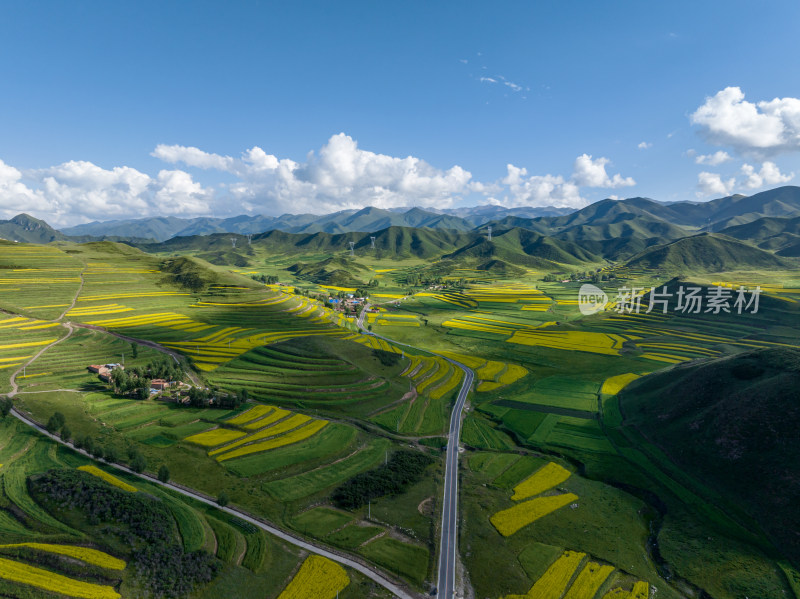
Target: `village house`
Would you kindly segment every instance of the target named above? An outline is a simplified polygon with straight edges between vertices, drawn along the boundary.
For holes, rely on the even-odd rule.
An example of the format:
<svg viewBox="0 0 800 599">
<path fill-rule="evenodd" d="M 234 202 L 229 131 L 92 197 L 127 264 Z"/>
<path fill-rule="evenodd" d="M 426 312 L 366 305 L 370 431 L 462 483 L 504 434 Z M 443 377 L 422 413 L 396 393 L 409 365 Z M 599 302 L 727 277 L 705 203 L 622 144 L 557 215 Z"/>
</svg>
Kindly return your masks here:
<svg viewBox="0 0 800 599">
<path fill-rule="evenodd" d="M 119 369 L 124 370 L 124 366 L 118 363 L 109 363 L 111 364 L 95 365 L 91 365 L 87 367 L 90 372 L 97 373 L 102 381 L 107 382 L 111 382 L 111 374 L 115 369 Z"/>
<path fill-rule="evenodd" d="M 151 379 L 150 386 L 151 390 L 162 391 L 167 390 L 171 386 L 170 382 L 164 379 Z"/>
</svg>

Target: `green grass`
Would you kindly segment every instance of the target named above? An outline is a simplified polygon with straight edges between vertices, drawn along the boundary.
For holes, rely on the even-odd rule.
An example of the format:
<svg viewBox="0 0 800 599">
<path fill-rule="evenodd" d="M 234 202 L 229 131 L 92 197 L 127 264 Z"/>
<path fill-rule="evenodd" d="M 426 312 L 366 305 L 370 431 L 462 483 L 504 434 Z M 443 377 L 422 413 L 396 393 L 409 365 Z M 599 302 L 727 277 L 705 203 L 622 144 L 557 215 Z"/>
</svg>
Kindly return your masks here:
<svg viewBox="0 0 800 599">
<path fill-rule="evenodd" d="M 532 542 L 519 553 L 517 558 L 520 564 L 527 575 L 532 581 L 538 580 L 553 563 L 562 555 L 564 548 L 547 545 L 542 543 Z"/>
<path fill-rule="evenodd" d="M 360 472 L 376 466 L 382 462 L 386 453 L 390 447 L 390 443 L 384 439 L 376 439 L 371 444 L 339 462 L 326 467 L 322 467 L 302 474 L 267 483 L 263 486 L 269 494 L 283 501 L 291 501 L 310 496 L 330 488 L 350 478 Z"/>
<path fill-rule="evenodd" d="M 195 551 L 202 548 L 206 545 L 206 529 L 203 516 L 194 509 L 185 504 L 184 502 L 172 496 L 171 492 L 158 490 L 156 493 L 168 506 L 174 517 L 178 526 L 184 549 L 187 552 Z"/>
<path fill-rule="evenodd" d="M 521 457 L 515 454 L 478 452 L 470 456 L 468 464 L 470 469 L 474 472 L 482 474 L 490 480 L 494 480 L 499 476 Z"/>
<path fill-rule="evenodd" d="M 420 585 L 427 577 L 429 553 L 427 549 L 401 542 L 391 538 L 381 537 L 360 548 L 358 552 L 368 559 Z"/>
<path fill-rule="evenodd" d="M 503 489 L 511 489 L 520 482 L 528 477 L 548 462 L 543 459 L 530 456 L 524 456 L 516 461 L 500 475 L 492 481 L 493 486 Z"/>
<path fill-rule="evenodd" d="M 260 572 L 263 568 L 264 562 L 267 555 L 268 542 L 266 533 L 260 530 L 246 535 L 247 549 L 242 561 L 242 566 L 254 572 Z"/>
<path fill-rule="evenodd" d="M 331 461 L 333 457 L 349 450 L 355 443 L 357 436 L 355 429 L 336 423 L 331 423 L 303 443 L 294 444 L 254 455 L 227 461 L 224 466 L 239 476 L 247 477 L 271 472 L 288 470 L 293 466 L 302 465 L 310 468 Z"/>
<path fill-rule="evenodd" d="M 217 544 L 216 556 L 224 562 L 230 562 L 236 559 L 244 553 L 246 549 L 246 542 L 243 534 L 225 522 L 213 517 L 206 518 L 213 531 Z"/>
<path fill-rule="evenodd" d="M 485 419 L 473 413 L 467 417 L 464 423 L 462 431 L 462 438 L 463 442 L 473 447 L 481 449 L 495 449 L 500 450 L 511 449 L 515 447 L 515 443 L 504 433 L 495 428 Z"/>
<path fill-rule="evenodd" d="M 319 507 L 304 512 L 295 517 L 293 524 L 295 528 L 305 534 L 317 537 L 324 537 L 337 529 L 345 526 L 353 520 L 352 516 L 341 511 L 323 507 Z"/>
<path fill-rule="evenodd" d="M 351 524 L 327 536 L 325 540 L 337 546 L 347 549 L 354 549 L 371 539 L 381 532 L 384 529 L 374 526 L 363 526 Z"/>
</svg>

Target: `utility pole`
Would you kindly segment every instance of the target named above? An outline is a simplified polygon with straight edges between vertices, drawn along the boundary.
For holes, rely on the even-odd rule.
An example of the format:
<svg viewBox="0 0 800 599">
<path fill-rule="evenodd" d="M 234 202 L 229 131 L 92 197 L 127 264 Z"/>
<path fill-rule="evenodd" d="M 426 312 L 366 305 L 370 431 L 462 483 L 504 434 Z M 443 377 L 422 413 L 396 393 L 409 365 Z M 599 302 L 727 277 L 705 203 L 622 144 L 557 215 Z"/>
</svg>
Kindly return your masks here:
<svg viewBox="0 0 800 599">
<path fill-rule="evenodd" d="M 349 245 L 350 249 L 351 257 L 354 257 L 354 248 L 355 242 L 351 241 L 350 240 Z"/>
<path fill-rule="evenodd" d="M 235 248 L 236 248 L 236 239 L 235 237 L 231 237 L 230 239 L 232 244 L 232 247 Z"/>
<path fill-rule="evenodd" d="M 488 231 L 488 241 L 491 241 L 492 239 L 492 227 L 490 226 L 489 225 L 487 229 Z"/>
<path fill-rule="evenodd" d="M 124 352 L 121 353 L 122 360 L 122 364 L 124 367 Z"/>
<path fill-rule="evenodd" d="M 251 245 L 252 234 L 248 234 L 247 237 L 248 245 Z"/>
<path fill-rule="evenodd" d="M 375 249 L 375 243 L 376 237 L 372 236 L 370 237 L 371 241 L 371 249 Z"/>
</svg>

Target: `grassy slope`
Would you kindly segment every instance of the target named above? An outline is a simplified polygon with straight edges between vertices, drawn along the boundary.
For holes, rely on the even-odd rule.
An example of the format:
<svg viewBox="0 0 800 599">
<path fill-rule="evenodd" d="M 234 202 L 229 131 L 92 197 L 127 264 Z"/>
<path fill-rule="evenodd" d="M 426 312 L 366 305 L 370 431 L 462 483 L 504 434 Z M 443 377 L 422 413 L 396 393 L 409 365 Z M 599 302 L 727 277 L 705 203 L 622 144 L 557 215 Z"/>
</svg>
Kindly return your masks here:
<svg viewBox="0 0 800 599">
<path fill-rule="evenodd" d="M 787 348 L 760 350 L 696 365 L 674 368 L 669 373 L 652 375 L 633 384 L 622 394 L 621 402 L 627 425 L 636 426 L 689 472 L 715 486 L 744 506 L 795 563 L 800 563 L 800 542 L 795 533 L 800 527 L 800 517 L 796 508 L 800 495 L 800 446 L 796 433 L 800 420 L 800 351 Z"/>
</svg>

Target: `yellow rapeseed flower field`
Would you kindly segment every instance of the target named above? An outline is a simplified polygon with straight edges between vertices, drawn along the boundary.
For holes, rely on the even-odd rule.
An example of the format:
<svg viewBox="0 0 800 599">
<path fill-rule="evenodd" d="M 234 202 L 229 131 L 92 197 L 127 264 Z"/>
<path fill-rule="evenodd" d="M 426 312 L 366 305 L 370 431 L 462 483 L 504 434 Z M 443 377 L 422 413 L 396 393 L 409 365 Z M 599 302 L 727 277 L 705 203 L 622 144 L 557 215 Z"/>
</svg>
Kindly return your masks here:
<svg viewBox="0 0 800 599">
<path fill-rule="evenodd" d="M 533 331 L 521 330 L 514 333 L 512 337 L 506 340 L 507 342 L 533 346 L 539 346 L 572 351 L 582 351 L 610 355 L 619 355 L 619 350 L 627 339 L 621 335 L 582 331 Z"/>
<path fill-rule="evenodd" d="M 491 516 L 490 520 L 497 530 L 504 536 L 509 536 L 538 519 L 578 499 L 578 496 L 572 493 L 556 495 L 535 498 L 498 512 Z"/>
<path fill-rule="evenodd" d="M 102 479 L 108 483 L 119 488 L 129 492 L 137 492 L 137 489 L 131 485 L 125 482 L 93 465 L 85 465 L 78 468 L 80 470 Z"/>
<path fill-rule="evenodd" d="M 295 576 L 277 599 L 334 599 L 338 593 L 349 585 L 350 580 L 343 567 L 329 559 L 318 555 L 311 555 L 304 562 Z"/>
<path fill-rule="evenodd" d="M 237 425 L 241 425 L 266 415 L 276 409 L 272 406 L 262 405 L 257 405 L 226 421 L 228 424 Z"/>
<path fill-rule="evenodd" d="M 245 428 L 251 430 L 260 429 L 269 426 L 290 415 L 291 411 L 281 408 L 274 407 L 272 411 L 267 413 L 262 417 L 248 421 L 240 425 Z"/>
<path fill-rule="evenodd" d="M 9 548 L 24 547 L 46 552 L 64 555 L 80 560 L 89 564 L 96 565 L 104 568 L 116 570 L 123 570 L 126 566 L 126 562 L 96 549 L 70 545 L 52 544 L 44 543 L 26 542 L 22 543 L 0 545 L 0 548 Z"/>
<path fill-rule="evenodd" d="M 435 388 L 429 394 L 432 399 L 440 399 L 457 387 L 462 379 L 462 370 L 450 367 L 450 376 L 445 382 L 440 384 Z"/>
<path fill-rule="evenodd" d="M 51 344 L 57 340 L 57 338 L 50 339 L 41 341 L 31 342 L 16 343 L 0 345 L 0 350 L 12 349 L 43 346 Z"/>
<path fill-rule="evenodd" d="M 245 432 L 222 428 L 216 428 L 188 436 L 184 440 L 188 442 L 207 447 L 215 447 L 234 440 L 244 436 Z"/>
<path fill-rule="evenodd" d="M 631 382 L 641 376 L 634 373 L 626 373 L 611 377 L 605 380 L 601 388 L 600 392 L 604 394 L 615 395 Z"/>
<path fill-rule="evenodd" d="M 118 599 L 122 596 L 115 591 L 113 587 L 84 582 L 63 576 L 50 571 L 0 557 L 0 578 L 32 586 L 71 597 L 82 599 Z"/>
<path fill-rule="evenodd" d="M 497 361 L 488 361 L 486 365 L 478 369 L 476 372 L 477 377 L 482 380 L 491 381 L 495 379 L 505 366 L 505 363 Z"/>
<path fill-rule="evenodd" d="M 564 482 L 571 476 L 571 472 L 558 464 L 550 462 L 526 479 L 514 487 L 514 493 L 511 500 L 519 501 L 542 493 Z"/>
<path fill-rule="evenodd" d="M 586 557 L 585 553 L 566 551 L 559 559 L 554 562 L 525 595 L 508 595 L 503 599 L 560 599 L 576 571 Z"/>
<path fill-rule="evenodd" d="M 582 599 L 591 598 L 595 596 L 602 585 L 615 569 L 613 566 L 589 562 L 580 573 L 562 599 Z"/>
<path fill-rule="evenodd" d="M 512 383 L 527 375 L 528 371 L 524 367 L 512 364 L 508 364 L 506 370 L 499 377 L 496 381 L 503 385 L 507 385 Z"/>
<path fill-rule="evenodd" d="M 447 351 L 441 351 L 440 354 L 463 364 L 472 369 L 476 369 L 480 368 L 486 364 L 486 360 L 476 356 L 468 355 Z"/>
<path fill-rule="evenodd" d="M 617 588 L 610 591 L 603 596 L 603 599 L 648 599 L 650 594 L 650 585 L 644 581 L 637 581 L 630 592 L 620 588 Z"/>
<path fill-rule="evenodd" d="M 227 446 L 223 449 L 212 450 L 208 455 L 213 455 L 221 453 L 251 442 L 283 434 L 302 425 L 311 420 L 311 417 L 303 414 L 294 414 L 294 415 L 280 422 L 238 440 Z"/>
<path fill-rule="evenodd" d="M 485 392 L 492 391 L 501 387 L 505 385 L 497 382 L 485 381 L 480 381 L 476 388 L 478 392 Z"/>
<path fill-rule="evenodd" d="M 315 420 L 286 434 L 264 441 L 242 446 L 232 451 L 217 456 L 217 461 L 224 461 L 230 459 L 281 447 L 302 441 L 311 437 L 324 428 L 328 423 L 328 421 L 322 420 Z"/>
</svg>

